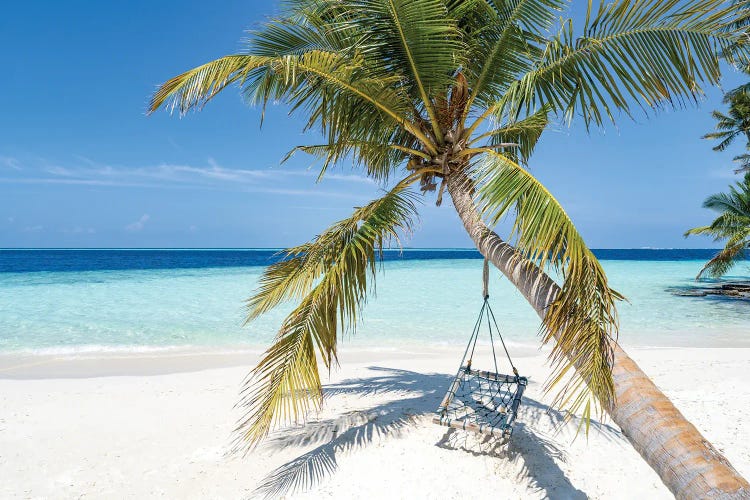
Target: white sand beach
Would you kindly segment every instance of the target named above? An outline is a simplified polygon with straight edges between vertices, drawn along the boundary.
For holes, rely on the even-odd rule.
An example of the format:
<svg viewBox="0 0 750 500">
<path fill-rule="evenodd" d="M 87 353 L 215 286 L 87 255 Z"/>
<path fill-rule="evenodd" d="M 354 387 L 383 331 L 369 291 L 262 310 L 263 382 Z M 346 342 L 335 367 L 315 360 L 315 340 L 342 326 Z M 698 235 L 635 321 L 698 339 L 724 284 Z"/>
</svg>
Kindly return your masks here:
<svg viewBox="0 0 750 500">
<path fill-rule="evenodd" d="M 505 446 L 430 423 L 431 417 L 456 369 L 457 353 L 449 349 L 424 352 L 344 351 L 341 367 L 326 380 L 326 407 L 306 425 L 279 430 L 246 457 L 228 455 L 237 412 L 233 409 L 240 383 L 257 354 L 239 353 L 185 354 L 74 359 L 7 356 L 0 359 L 0 498 L 244 498 L 258 496 L 301 498 L 462 498 L 491 495 L 496 498 L 671 498 L 670 493 L 610 421 L 593 426 L 589 436 L 575 436 L 575 421 L 560 428 L 561 414 L 548 408 L 540 389 L 548 371 L 543 352 L 522 352 L 516 363 L 531 380 L 511 443 Z M 632 349 L 628 351 L 685 414 L 745 475 L 750 475 L 750 391 L 747 376 L 750 371 L 750 349 Z"/>
</svg>

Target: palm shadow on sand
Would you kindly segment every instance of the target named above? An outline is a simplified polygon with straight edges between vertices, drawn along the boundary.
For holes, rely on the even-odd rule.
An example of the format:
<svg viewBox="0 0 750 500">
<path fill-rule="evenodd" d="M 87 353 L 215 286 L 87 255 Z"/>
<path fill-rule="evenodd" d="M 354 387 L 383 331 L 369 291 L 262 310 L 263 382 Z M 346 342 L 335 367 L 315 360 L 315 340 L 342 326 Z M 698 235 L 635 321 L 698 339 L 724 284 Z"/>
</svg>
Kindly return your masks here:
<svg viewBox="0 0 750 500">
<path fill-rule="evenodd" d="M 337 455 L 364 447 L 381 438 L 398 437 L 411 425 L 429 425 L 427 419 L 436 409 L 453 377 L 445 374 L 424 374 L 406 370 L 380 367 L 368 367 L 376 375 L 371 377 L 345 380 L 338 383 L 325 386 L 325 398 L 339 395 L 364 396 L 380 395 L 393 398 L 387 402 L 357 411 L 348 412 L 335 418 L 315 421 L 294 429 L 287 429 L 272 436 L 266 444 L 268 449 L 277 450 L 293 447 L 315 447 L 270 472 L 250 495 L 256 497 L 275 498 L 310 489 L 335 473 L 338 468 Z M 466 432 L 447 429 L 436 445 L 441 448 L 467 453 L 494 456 L 513 461 L 524 461 L 516 480 L 528 482 L 530 486 L 546 496 L 569 498 L 586 498 L 585 494 L 574 487 L 555 460 L 565 462 L 565 452 L 550 440 L 537 435 L 523 421 L 530 422 L 544 417 L 562 425 L 564 415 L 533 399 L 524 396 L 524 409 L 520 421 L 516 423 L 511 443 L 505 446 L 496 438 L 483 439 L 477 444 L 475 437 Z M 618 434 L 613 427 L 591 422 L 598 430 L 613 438 Z"/>
</svg>

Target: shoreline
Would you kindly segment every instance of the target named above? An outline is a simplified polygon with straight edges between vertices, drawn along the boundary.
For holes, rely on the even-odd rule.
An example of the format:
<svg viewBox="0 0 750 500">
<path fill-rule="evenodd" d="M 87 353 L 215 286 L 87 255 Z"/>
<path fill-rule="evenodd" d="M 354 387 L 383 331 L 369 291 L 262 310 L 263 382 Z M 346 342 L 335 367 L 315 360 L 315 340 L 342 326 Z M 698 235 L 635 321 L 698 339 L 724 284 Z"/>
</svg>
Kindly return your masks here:
<svg viewBox="0 0 750 500">
<path fill-rule="evenodd" d="M 110 352 L 104 351 L 68 354 L 0 353 L 0 379 L 14 379 L 18 380 L 68 378 L 91 378 L 115 376 L 144 376 L 194 372 L 206 370 L 239 367 L 252 368 L 266 347 L 230 349 L 224 347 L 212 349 L 198 348 L 172 349 L 144 352 Z M 351 347 L 342 349 L 341 358 L 342 363 L 355 363 L 379 361 L 385 362 L 415 359 L 447 358 L 454 356 L 458 362 L 465 345 L 432 345 L 389 347 Z M 549 350 L 527 345 L 515 345 L 514 358 L 534 357 L 540 352 Z"/>
<path fill-rule="evenodd" d="M 0 380 L 70 379 L 127 376 L 156 376 L 237 367 L 252 368 L 264 351 L 264 346 L 221 347 L 209 348 L 192 346 L 188 348 L 174 347 L 144 351 L 94 351 L 63 353 L 0 352 Z M 409 360 L 428 360 L 434 358 L 455 358 L 457 364 L 466 345 L 454 344 L 408 344 L 401 346 L 376 347 L 366 346 L 349 346 L 341 349 L 341 362 L 345 364 L 377 361 L 386 362 Z M 623 345 L 623 349 L 632 354 L 654 351 L 665 353 L 672 351 L 691 359 L 720 354 L 722 358 L 735 360 L 750 359 L 750 347 L 741 346 L 737 347 L 722 346 L 702 347 Z M 516 343 L 508 343 L 513 359 L 544 357 L 549 353 L 550 347 L 546 346 Z"/>
</svg>

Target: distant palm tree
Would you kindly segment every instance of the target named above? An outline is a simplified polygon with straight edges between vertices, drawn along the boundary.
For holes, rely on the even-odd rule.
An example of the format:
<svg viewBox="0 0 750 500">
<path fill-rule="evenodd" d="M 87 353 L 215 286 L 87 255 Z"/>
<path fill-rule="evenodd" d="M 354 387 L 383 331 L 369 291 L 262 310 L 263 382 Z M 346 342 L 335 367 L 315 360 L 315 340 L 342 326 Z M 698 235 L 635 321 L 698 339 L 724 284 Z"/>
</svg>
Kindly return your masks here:
<svg viewBox="0 0 750 500">
<path fill-rule="evenodd" d="M 716 131 L 702 136 L 706 139 L 719 139 L 718 144 L 713 147 L 713 151 L 723 151 L 728 147 L 739 137 L 745 139 L 745 149 L 750 151 L 750 90 L 743 85 L 727 93 L 723 102 L 729 105 L 728 115 L 718 111 L 713 111 L 712 116 L 717 120 Z M 750 154 L 745 153 L 734 157 L 734 161 L 741 165 L 735 170 L 735 174 L 750 170 Z"/>
<path fill-rule="evenodd" d="M 543 319 L 543 343 L 554 341 L 551 358 L 556 368 L 549 384 L 563 387 L 556 402 L 582 411 L 586 420 L 597 403 L 617 422 L 633 445 L 678 496 L 699 498 L 750 494 L 750 486 L 681 414 L 617 344 L 616 292 L 609 287 L 605 273 L 558 201 L 525 166 L 551 116 L 580 119 L 588 126 L 613 121 L 617 112 L 629 115 L 633 107 L 652 108 L 694 100 L 702 93 L 702 84 L 716 85 L 721 75 L 717 55 L 731 47 L 731 58 L 746 53 L 739 43 L 738 6 L 718 0 L 621 0 L 589 10 L 582 30 L 575 30 L 571 20 L 559 20 L 566 0 L 301 0 L 287 4 L 287 11 L 252 34 L 245 51 L 201 65 L 164 83 L 152 97 L 151 112 L 167 103 L 181 112 L 200 107 L 230 84 L 237 84 L 249 103 L 284 102 L 307 118 L 307 127 L 321 130 L 324 143 L 295 148 L 321 158 L 321 178 L 329 167 L 348 160 L 389 190 L 305 244 L 286 250 L 286 259 L 267 268 L 248 306 L 248 321 L 290 299 L 299 303 L 283 323 L 275 341 L 258 364 L 243 391 L 241 404 L 247 412 L 238 429 L 246 443 L 256 443 L 277 423 L 300 417 L 323 402 L 317 354 L 327 369 L 337 362 L 338 335 L 355 329 L 358 316 L 373 285 L 378 256 L 387 242 L 412 229 L 419 208 L 414 185 L 424 193 L 435 192 L 438 206 L 447 190 L 461 220 L 480 252 L 508 277 Z M 515 223 L 508 243 L 490 227 L 507 216 Z M 559 270 L 559 284 L 545 272 Z"/>
<path fill-rule="evenodd" d="M 726 240 L 725 247 L 702 268 L 695 279 L 699 279 L 705 274 L 711 277 L 717 278 L 725 274 L 737 263 L 744 260 L 750 247 L 750 173 L 746 173 L 743 181 L 730 186 L 729 193 L 720 193 L 709 196 L 703 203 L 703 207 L 721 213 L 710 225 L 693 228 L 686 232 L 684 236 L 695 235 L 708 235 L 714 237 L 714 241 Z"/>
<path fill-rule="evenodd" d="M 747 82 L 725 93 L 723 104 L 729 104 L 729 114 L 727 115 L 715 110 L 712 115 L 717 121 L 716 132 L 707 134 L 702 138 L 709 139 L 720 139 L 719 143 L 714 147 L 714 151 L 723 151 L 739 136 L 744 136 L 746 141 L 745 149 L 750 151 L 750 82 Z M 746 48 L 747 41 L 750 36 L 750 9 L 747 8 L 748 0 L 732 0 L 733 5 L 738 7 L 735 18 L 729 25 L 729 29 L 743 34 L 737 42 L 727 45 L 720 54 L 732 62 L 747 75 L 750 75 L 750 64 L 741 54 Z M 733 158 L 739 166 L 734 173 L 750 172 L 750 153 L 744 153 Z"/>
</svg>

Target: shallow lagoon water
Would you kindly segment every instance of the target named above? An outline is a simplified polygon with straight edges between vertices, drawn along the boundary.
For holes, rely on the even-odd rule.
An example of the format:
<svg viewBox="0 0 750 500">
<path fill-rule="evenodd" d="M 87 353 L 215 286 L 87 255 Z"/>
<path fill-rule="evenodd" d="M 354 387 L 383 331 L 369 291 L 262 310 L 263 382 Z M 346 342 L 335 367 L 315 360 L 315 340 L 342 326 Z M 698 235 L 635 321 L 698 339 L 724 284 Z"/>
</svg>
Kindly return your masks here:
<svg viewBox="0 0 750 500">
<path fill-rule="evenodd" d="M 287 304 L 244 327 L 244 299 L 250 296 L 264 267 L 256 264 L 239 267 L 160 267 L 141 269 L 111 269 L 107 264 L 96 270 L 55 270 L 0 273 L 0 352 L 16 351 L 63 353 L 110 351 L 144 351 L 174 348 L 255 348 L 268 345 L 291 306 Z M 441 254 L 430 253 L 430 259 L 387 260 L 378 276 L 376 294 L 369 300 L 354 338 L 348 334 L 344 342 L 355 346 L 396 348 L 402 345 L 427 344 L 463 344 L 467 340 L 481 303 L 481 259 L 472 258 L 441 258 Z M 627 296 L 629 302 L 620 303 L 620 340 L 624 345 L 651 346 L 750 346 L 750 302 L 713 297 L 677 297 L 668 292 L 667 288 L 691 285 L 704 260 L 601 260 L 613 287 Z M 507 281 L 494 272 L 490 287 L 492 305 L 504 335 L 511 343 L 538 344 L 539 321 L 532 309 Z"/>
</svg>

